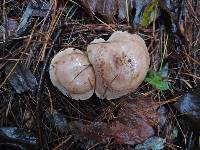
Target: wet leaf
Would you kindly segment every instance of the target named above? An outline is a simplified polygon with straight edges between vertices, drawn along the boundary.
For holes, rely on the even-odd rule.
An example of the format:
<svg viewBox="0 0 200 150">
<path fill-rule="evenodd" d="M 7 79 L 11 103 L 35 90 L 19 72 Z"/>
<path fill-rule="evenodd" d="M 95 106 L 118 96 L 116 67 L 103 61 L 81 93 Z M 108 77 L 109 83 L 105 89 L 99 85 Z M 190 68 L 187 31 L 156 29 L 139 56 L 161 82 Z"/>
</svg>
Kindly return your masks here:
<svg viewBox="0 0 200 150">
<path fill-rule="evenodd" d="M 7 26 L 8 36 L 12 36 L 15 32 L 17 28 L 18 24 L 17 19 L 8 18 L 7 22 Z M 0 38 L 2 38 L 4 33 L 6 32 L 6 28 L 2 25 L 0 27 Z"/>
<path fill-rule="evenodd" d="M 37 4 L 33 4 L 33 11 L 32 16 L 35 17 L 48 17 L 49 14 L 49 17 L 52 12 L 50 3 L 45 0 L 43 1 L 38 1 Z"/>
<path fill-rule="evenodd" d="M 166 144 L 166 139 L 162 139 L 164 138 L 153 136 L 155 137 L 152 137 L 146 140 L 145 141 L 144 143 L 136 145 L 135 149 L 133 150 L 151 150 L 149 149 L 154 150 L 162 150 L 164 147 L 165 142 Z"/>
<path fill-rule="evenodd" d="M 53 110 L 52 115 L 50 112 L 46 112 L 45 116 L 46 114 L 46 116 L 50 121 L 50 122 L 57 130 L 58 131 L 63 134 L 64 133 L 67 131 L 68 131 L 68 126 L 67 121 L 64 117 L 64 116 L 60 114 L 60 113 L 55 110 Z"/>
<path fill-rule="evenodd" d="M 161 67 L 160 73 L 163 78 L 168 78 L 169 72 L 169 67 L 167 62 L 162 68 Z"/>
<path fill-rule="evenodd" d="M 168 107 L 162 106 L 161 105 L 157 111 L 159 112 L 160 116 L 160 124 L 159 124 L 161 128 L 166 128 L 164 129 L 168 128 L 165 126 L 168 126 L 169 120 L 170 120 L 172 119 L 168 117 L 170 117 L 170 113 L 168 109 L 166 108 Z"/>
<path fill-rule="evenodd" d="M 153 125 L 154 127 L 159 121 L 159 114 L 155 111 L 158 106 L 149 99 L 143 98 L 138 99 L 140 100 L 128 100 L 124 102 L 117 115 L 116 119 L 108 123 L 102 122 L 95 122 L 87 123 L 79 121 L 76 121 L 70 122 L 70 128 L 72 132 L 83 137 L 86 137 L 90 139 L 96 140 L 100 142 L 107 142 L 112 139 L 115 139 L 116 143 L 121 144 L 134 144 L 143 142 L 145 140 L 150 137 L 154 135 Z"/>
<path fill-rule="evenodd" d="M 158 7 L 157 9 L 158 5 L 157 7 L 158 4 L 158 0 L 152 0 L 147 6 L 144 11 L 141 19 L 140 24 L 141 26 L 146 28 L 149 24 L 150 24 L 157 18 L 158 14 Z"/>
<path fill-rule="evenodd" d="M 37 81 L 36 79 L 29 69 L 27 69 L 24 65 L 20 64 L 17 65 L 14 69 L 13 71 L 14 64 L 8 64 L 6 67 L 6 72 L 5 70 L 6 75 L 9 75 L 11 72 L 10 78 L 9 76 L 9 81 L 12 86 L 15 90 L 16 92 L 20 94 L 20 93 L 31 90 L 32 91 L 34 91 L 36 89 L 37 85 Z"/>
<path fill-rule="evenodd" d="M 96 14 L 100 14 L 106 21 L 107 22 L 113 22 L 114 20 L 114 16 L 118 14 L 118 18 L 121 19 L 125 19 L 127 16 L 128 13 L 129 15 L 132 10 L 134 5 L 134 0 L 80 0 L 80 1 L 84 8 L 85 7 L 88 12 L 93 15 Z"/>
<path fill-rule="evenodd" d="M 148 4 L 152 1 L 150 0 L 135 0 L 135 10 L 136 10 L 134 18 L 134 23 L 137 25 L 139 25 L 141 20 L 143 10 L 146 6 Z"/>
<path fill-rule="evenodd" d="M 125 101 L 123 107 L 122 105 L 119 111 L 118 116 L 118 117 L 125 118 L 123 119 L 125 122 L 126 118 L 127 118 L 131 120 L 134 120 L 134 116 L 138 116 L 144 120 L 150 125 L 153 126 L 157 125 L 160 121 L 160 113 L 159 113 L 156 111 L 157 109 L 160 105 L 155 103 L 156 102 L 152 101 L 150 97 L 138 97 L 135 99 L 127 100 Z"/>
<path fill-rule="evenodd" d="M 3 143 L 5 142 L 8 143 L 16 145 L 16 146 L 19 145 L 18 147 L 25 147 L 29 146 L 29 149 L 37 149 L 38 144 L 37 139 L 33 134 L 29 132 L 22 128 L 12 127 L 3 127 L 5 128 L 0 128 L 0 142 Z"/>
<path fill-rule="evenodd" d="M 199 123 L 200 125 L 200 96 L 199 89 L 197 89 L 192 92 L 184 94 L 178 102 L 174 104 L 175 108 L 180 112 L 186 116 L 190 121 L 191 124 L 190 125 L 195 129 L 196 129 L 200 130 Z"/>
<path fill-rule="evenodd" d="M 147 75 L 145 79 L 145 81 L 152 85 L 154 87 L 162 91 L 170 89 L 169 88 L 169 86 L 167 81 L 165 81 L 161 74 L 161 73 L 151 70 Z"/>
<path fill-rule="evenodd" d="M 179 10 L 178 11 L 179 3 L 178 1 L 166 0 L 161 0 L 163 1 L 159 1 L 159 7 L 169 14 L 171 18 L 168 18 L 173 20 L 174 18 L 175 20 L 178 18 L 177 14 Z"/>
<path fill-rule="evenodd" d="M 25 32 L 28 27 L 29 27 L 32 22 L 32 17 L 45 17 L 49 14 L 51 14 L 50 8 L 50 4 L 48 2 L 44 1 L 42 2 L 38 1 L 39 3 L 40 4 L 29 2 L 28 5 L 27 5 L 23 15 L 20 20 L 20 23 L 16 31 L 16 36 L 19 36 Z"/>
<path fill-rule="evenodd" d="M 109 124 L 102 122 L 93 122 L 90 124 L 85 124 L 79 121 L 75 121 L 70 123 L 70 127 L 73 132 L 80 135 L 81 136 L 85 137 L 101 142 L 107 142 L 113 138 L 115 139 L 116 143 L 121 144 L 133 144 L 141 142 L 145 139 L 153 135 L 154 133 L 153 128 L 145 123 L 142 119 L 138 118 L 134 120 L 138 121 L 137 122 L 137 127 L 133 128 L 128 126 L 130 124 L 125 124 L 121 122 L 117 121 L 111 122 L 113 123 Z"/>
<path fill-rule="evenodd" d="M 3 128 L 0 128 L 1 135 L 3 135 L 2 139 L 3 138 L 5 138 L 6 137 L 10 139 L 11 140 L 19 141 L 24 143 L 35 144 L 37 143 L 37 141 L 36 137 L 32 136 L 31 134 L 27 132 L 23 129 L 22 129 L 15 127 L 7 127 Z"/>
<path fill-rule="evenodd" d="M 30 24 L 31 23 L 31 19 L 33 11 L 32 4 L 30 1 L 27 6 L 25 11 L 24 12 L 23 16 L 21 18 L 20 23 L 16 31 L 16 36 L 19 36 L 25 32 L 27 28 Z"/>
</svg>

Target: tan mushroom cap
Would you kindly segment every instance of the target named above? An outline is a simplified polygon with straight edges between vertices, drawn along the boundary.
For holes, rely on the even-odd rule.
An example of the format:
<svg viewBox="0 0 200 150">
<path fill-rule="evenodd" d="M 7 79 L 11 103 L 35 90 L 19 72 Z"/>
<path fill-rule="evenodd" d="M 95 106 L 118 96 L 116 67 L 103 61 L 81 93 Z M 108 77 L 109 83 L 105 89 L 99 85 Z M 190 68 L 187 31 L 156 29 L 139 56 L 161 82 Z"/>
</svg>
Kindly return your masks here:
<svg viewBox="0 0 200 150">
<path fill-rule="evenodd" d="M 105 98 L 109 100 L 112 99 L 118 98 L 129 93 L 133 91 L 141 84 L 145 77 L 149 68 L 150 60 L 148 51 L 144 41 L 140 36 L 126 32 L 117 31 L 112 34 L 110 38 L 106 41 L 102 39 L 96 39 L 90 43 L 87 49 L 89 59 L 94 68 L 95 73 L 96 77 L 96 83 L 95 92 L 97 96 L 103 99 Z"/>
<path fill-rule="evenodd" d="M 52 60 L 50 65 L 50 69 L 49 74 L 50 72 L 50 78 L 54 86 L 58 88 L 64 95 L 71 96 L 72 99 L 79 100 L 85 100 L 89 98 L 93 95 L 94 91 L 95 83 L 95 78 L 94 71 L 86 55 L 78 49 L 68 48 L 56 54 Z"/>
</svg>

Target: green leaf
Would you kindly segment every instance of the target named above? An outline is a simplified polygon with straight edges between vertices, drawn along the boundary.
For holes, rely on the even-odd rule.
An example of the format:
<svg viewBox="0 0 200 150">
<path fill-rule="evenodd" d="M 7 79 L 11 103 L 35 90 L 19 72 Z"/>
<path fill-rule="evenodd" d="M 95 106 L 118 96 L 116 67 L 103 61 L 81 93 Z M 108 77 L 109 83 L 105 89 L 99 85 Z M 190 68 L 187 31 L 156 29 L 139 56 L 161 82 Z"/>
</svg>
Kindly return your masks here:
<svg viewBox="0 0 200 150">
<path fill-rule="evenodd" d="M 142 15 L 142 17 L 140 23 L 141 26 L 146 28 L 147 26 L 157 18 L 158 14 L 158 7 L 157 9 L 158 0 L 152 0 L 146 7 Z"/>
<path fill-rule="evenodd" d="M 151 70 L 152 71 L 149 71 L 145 79 L 146 83 L 147 82 L 157 89 L 162 90 L 160 91 L 168 90 L 169 88 L 168 82 L 164 80 L 164 79 L 161 74 L 161 73 Z"/>
</svg>

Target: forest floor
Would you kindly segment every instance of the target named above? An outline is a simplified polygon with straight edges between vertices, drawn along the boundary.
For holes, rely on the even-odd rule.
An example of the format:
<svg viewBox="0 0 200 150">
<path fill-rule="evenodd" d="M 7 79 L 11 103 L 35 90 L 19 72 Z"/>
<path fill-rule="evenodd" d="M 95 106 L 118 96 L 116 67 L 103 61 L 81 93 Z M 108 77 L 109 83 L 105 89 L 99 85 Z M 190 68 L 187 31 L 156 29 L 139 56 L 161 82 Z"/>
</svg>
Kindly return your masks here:
<svg viewBox="0 0 200 150">
<path fill-rule="evenodd" d="M 117 150 L 152 149 L 180 149 L 195 150 L 200 149 L 200 85 L 200 0 L 179 0 L 175 1 L 167 0 L 52 0 L 25 0 L 2 0 L 0 12 L 0 149 L 16 149 L 23 150 L 48 149 L 52 150 L 65 149 L 113 149 Z M 114 31 L 124 31 L 141 36 L 145 40 L 150 56 L 150 69 L 143 83 L 134 91 L 120 98 L 112 100 L 100 99 L 95 94 L 87 100 L 82 101 L 74 100 L 68 96 L 63 95 L 52 83 L 49 76 L 49 66 L 52 59 L 59 51 L 72 47 L 85 52 L 89 43 L 98 37 L 107 40 Z"/>
</svg>

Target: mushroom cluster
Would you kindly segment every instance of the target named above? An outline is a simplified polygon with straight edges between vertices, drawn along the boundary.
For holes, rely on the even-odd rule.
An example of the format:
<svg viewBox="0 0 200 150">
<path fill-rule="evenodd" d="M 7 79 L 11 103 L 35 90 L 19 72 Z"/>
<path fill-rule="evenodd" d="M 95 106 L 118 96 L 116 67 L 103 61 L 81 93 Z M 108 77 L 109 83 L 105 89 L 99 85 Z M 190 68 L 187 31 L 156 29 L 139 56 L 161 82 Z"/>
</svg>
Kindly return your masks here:
<svg viewBox="0 0 200 150">
<path fill-rule="evenodd" d="M 55 55 L 51 62 L 50 69 L 50 78 L 54 86 L 55 86 L 64 94 L 70 96 L 74 99 L 79 100 L 84 100 L 89 98 L 93 95 L 94 91 L 99 98 L 103 99 L 105 98 L 109 100 L 118 98 L 129 93 L 133 91 L 141 84 L 145 77 L 149 68 L 150 60 L 149 54 L 146 45 L 144 41 L 140 36 L 126 32 L 117 31 L 113 33 L 107 41 L 103 39 L 96 39 L 89 44 L 87 48 L 87 55 L 79 50 L 71 48 L 66 49 L 62 51 Z"/>
</svg>

